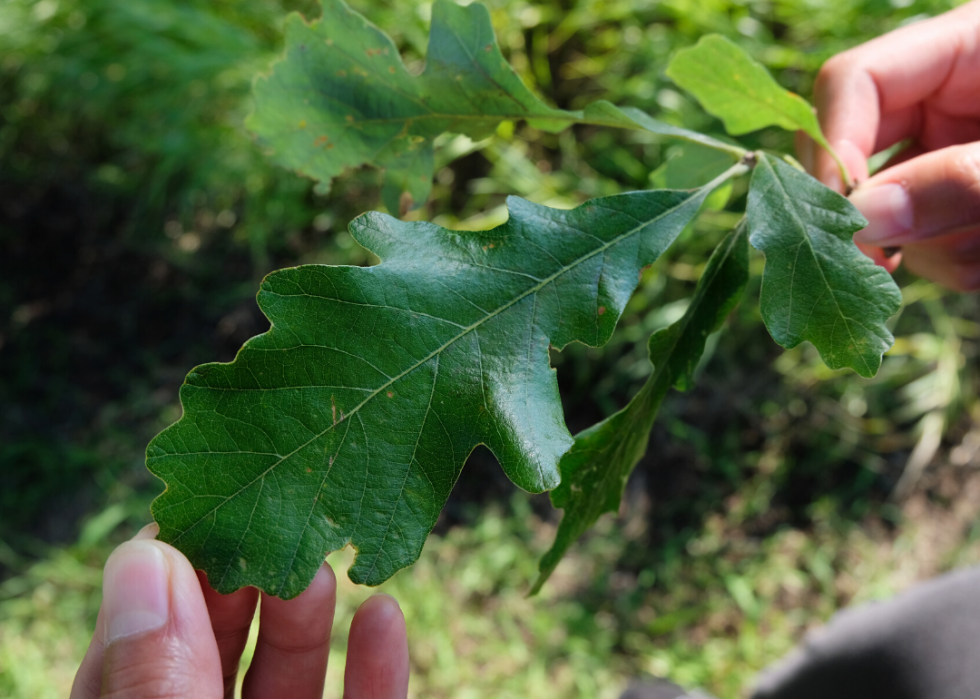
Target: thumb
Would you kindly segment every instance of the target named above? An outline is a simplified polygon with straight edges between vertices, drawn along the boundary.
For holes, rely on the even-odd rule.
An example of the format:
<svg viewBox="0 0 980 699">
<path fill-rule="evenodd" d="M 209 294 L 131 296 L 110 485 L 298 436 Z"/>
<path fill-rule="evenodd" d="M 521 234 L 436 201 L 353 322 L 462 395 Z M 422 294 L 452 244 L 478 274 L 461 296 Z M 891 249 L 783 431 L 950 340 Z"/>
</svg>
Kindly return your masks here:
<svg viewBox="0 0 980 699">
<path fill-rule="evenodd" d="M 862 184 L 852 193 L 850 200 L 868 220 L 869 226 L 854 235 L 855 242 L 885 247 L 901 246 L 938 237 L 980 225 L 980 142 L 937 150 L 906 161 L 881 172 Z"/>
<path fill-rule="evenodd" d="M 197 577 L 187 559 L 172 547 L 162 542 L 144 539 L 126 542 L 113 552 L 106 564 L 103 585 L 103 615 L 105 635 L 101 697 L 112 697 L 168 699 L 182 697 L 223 697 L 223 687 L 220 660 L 207 609 Z"/>
</svg>

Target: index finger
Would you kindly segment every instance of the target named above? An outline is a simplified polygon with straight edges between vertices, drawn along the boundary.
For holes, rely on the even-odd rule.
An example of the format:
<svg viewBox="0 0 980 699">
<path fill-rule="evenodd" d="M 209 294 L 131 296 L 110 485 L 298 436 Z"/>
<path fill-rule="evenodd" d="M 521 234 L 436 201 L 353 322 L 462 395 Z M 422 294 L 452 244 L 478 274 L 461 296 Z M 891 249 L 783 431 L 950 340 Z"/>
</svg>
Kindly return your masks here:
<svg viewBox="0 0 980 699">
<path fill-rule="evenodd" d="M 858 182 L 867 178 L 867 157 L 907 137 L 915 137 L 922 131 L 930 114 L 950 118 L 976 116 L 980 84 L 975 78 L 980 71 L 980 0 L 975 0 L 940 16 L 904 27 L 833 57 L 821 69 L 814 88 L 815 101 L 825 135 Z M 840 189 L 836 166 L 827 153 L 819 152 L 815 164 L 815 176 L 829 186 Z M 946 128 L 944 137 L 959 142 Z M 929 150 L 954 143 L 927 145 Z M 926 101 L 930 110 L 921 108 Z"/>
</svg>

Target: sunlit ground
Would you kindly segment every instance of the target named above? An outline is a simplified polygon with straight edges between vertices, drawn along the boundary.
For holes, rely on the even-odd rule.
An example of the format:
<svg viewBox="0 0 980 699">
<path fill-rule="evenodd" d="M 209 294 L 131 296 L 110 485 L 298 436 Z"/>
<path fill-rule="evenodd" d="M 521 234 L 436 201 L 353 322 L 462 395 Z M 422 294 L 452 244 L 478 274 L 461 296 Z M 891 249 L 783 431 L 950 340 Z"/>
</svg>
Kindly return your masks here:
<svg viewBox="0 0 980 699">
<path fill-rule="evenodd" d="M 475 525 L 429 539 L 419 562 L 378 589 L 399 599 L 408 621 L 412 662 L 411 696 L 420 698 L 617 697 L 631 679 L 649 674 L 668 677 L 688 687 L 700 686 L 724 699 L 743 696 L 757 670 L 785 653 L 803 633 L 843 605 L 884 597 L 946 569 L 980 562 L 980 529 L 974 525 L 980 510 L 980 474 L 974 460 L 976 432 L 954 454 L 966 465 L 945 465 L 926 474 L 917 491 L 894 516 L 902 524 L 893 528 L 874 518 L 853 526 L 826 511 L 809 534 L 786 528 L 764 539 L 754 539 L 738 529 L 739 495 L 670 561 L 659 555 L 657 566 L 626 571 L 620 563 L 625 550 L 645 536 L 642 499 L 633 502 L 620 520 L 607 519 L 562 564 L 539 598 L 525 597 L 536 570 L 535 558 L 547 545 L 553 529 L 531 514 L 526 496 L 516 496 L 508 513 L 495 508 L 480 516 Z M 92 630 L 99 597 L 100 565 L 110 547 L 105 538 L 57 551 L 0 587 L 0 694 L 11 699 L 65 697 Z M 329 558 L 339 575 L 338 610 L 325 697 L 341 697 L 346 632 L 356 605 L 375 591 L 352 585 L 343 574 L 352 557 L 346 550 Z"/>
</svg>

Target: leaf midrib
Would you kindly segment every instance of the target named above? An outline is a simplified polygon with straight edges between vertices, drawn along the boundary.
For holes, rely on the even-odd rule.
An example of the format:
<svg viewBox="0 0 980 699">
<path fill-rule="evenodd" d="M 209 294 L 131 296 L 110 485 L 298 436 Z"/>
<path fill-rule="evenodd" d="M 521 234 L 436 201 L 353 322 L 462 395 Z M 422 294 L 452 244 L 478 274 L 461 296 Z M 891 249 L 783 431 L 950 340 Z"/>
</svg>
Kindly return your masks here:
<svg viewBox="0 0 980 699">
<path fill-rule="evenodd" d="M 347 413 L 343 414 L 342 418 L 283 456 L 200 517 L 170 542 L 174 543 L 214 513 L 296 454 L 310 445 L 359 412 L 361 408 L 396 382 L 411 373 L 442 353 L 456 342 L 529 296 L 537 293 L 562 275 L 642 230 L 687 205 L 702 192 L 703 188 L 694 192 L 679 204 L 636 226 L 562 268 L 531 287 L 509 302 L 489 313 L 481 319 L 466 327 L 462 331 L 425 357 L 381 385 Z M 269 333 L 276 327 L 273 322 Z"/>
</svg>

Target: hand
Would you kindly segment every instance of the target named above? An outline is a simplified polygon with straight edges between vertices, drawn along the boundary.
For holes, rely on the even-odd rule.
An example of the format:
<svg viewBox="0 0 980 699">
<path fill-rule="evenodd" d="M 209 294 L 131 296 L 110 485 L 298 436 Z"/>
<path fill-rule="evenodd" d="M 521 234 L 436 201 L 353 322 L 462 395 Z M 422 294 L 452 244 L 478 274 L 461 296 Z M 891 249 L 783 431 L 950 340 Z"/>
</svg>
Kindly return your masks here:
<svg viewBox="0 0 980 699">
<path fill-rule="evenodd" d="M 158 528 L 152 524 L 114 551 L 106 564 L 103 588 L 103 601 L 92 642 L 76 676 L 70 699 L 102 697 L 172 699 L 233 697 L 238 666 L 259 595 L 252 587 L 227 595 L 218 595 L 178 550 L 154 539 Z M 254 657 L 244 681 L 244 699 L 318 699 L 322 698 L 336 595 L 336 579 L 328 564 L 324 564 L 307 590 L 293 600 L 285 601 L 263 594 L 258 639 Z M 404 699 L 407 695 L 409 667 L 405 622 L 396 601 L 387 595 L 375 595 L 360 606 L 352 622 L 345 675 L 345 699 Z"/>
<path fill-rule="evenodd" d="M 908 270 L 957 290 L 980 289 L 980 1 L 975 0 L 941 16 L 907 26 L 831 58 L 822 68 L 815 84 L 815 100 L 825 134 L 859 185 L 850 198 L 869 221 L 869 226 L 853 236 L 868 255 L 892 271 L 903 257 Z M 801 139 L 800 158 L 822 183 L 839 191 L 843 189 L 836 165 L 826 153 Z M 884 170 L 868 180 L 867 157 L 905 139 L 912 139 L 912 145 Z M 901 247 L 902 254 L 886 259 L 881 248 Z"/>
</svg>

